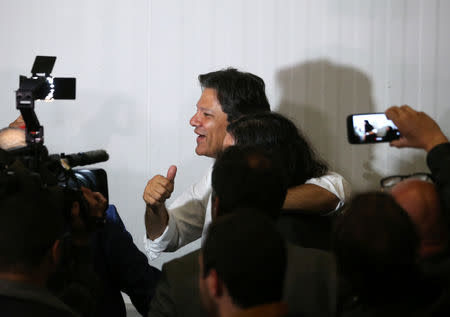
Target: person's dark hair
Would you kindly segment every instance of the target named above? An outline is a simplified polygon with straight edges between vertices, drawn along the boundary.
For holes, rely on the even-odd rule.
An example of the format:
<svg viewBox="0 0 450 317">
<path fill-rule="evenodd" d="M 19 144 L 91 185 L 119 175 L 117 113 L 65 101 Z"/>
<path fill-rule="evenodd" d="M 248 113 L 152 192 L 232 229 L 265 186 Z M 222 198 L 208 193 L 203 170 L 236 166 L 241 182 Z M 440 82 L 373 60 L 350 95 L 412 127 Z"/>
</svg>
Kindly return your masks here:
<svg viewBox="0 0 450 317">
<path fill-rule="evenodd" d="M 253 74 L 239 71 L 233 68 L 230 68 L 221 70 L 199 75 L 198 78 L 202 88 L 211 88 L 217 90 L 217 98 L 222 108 L 223 112 L 227 114 L 227 121 L 231 122 L 243 115 L 251 113 L 270 111 L 270 106 L 265 91 L 265 83 L 261 78 Z"/>
<path fill-rule="evenodd" d="M 225 284 L 234 303 L 241 308 L 246 308 L 281 300 L 286 266 L 286 248 L 283 239 L 274 226 L 271 220 L 259 211 L 245 210 L 238 211 L 224 216 L 211 224 L 202 248 L 203 260 L 203 278 L 214 268 L 218 276 Z"/>
<path fill-rule="evenodd" d="M 268 153 L 264 148 L 252 146 L 231 146 L 221 153 L 215 162 L 212 173 L 212 188 L 214 197 L 218 197 L 219 201 L 218 205 L 217 216 L 232 212 L 235 208 L 240 207 L 257 208 L 274 218 L 278 216 L 285 199 L 287 191 L 286 178 L 280 163 L 279 159 L 276 155 Z"/>
<path fill-rule="evenodd" d="M 406 212 L 400 207 L 390 195 L 378 192 L 360 194 L 353 198 L 344 213 L 337 218 L 333 238 L 334 248 L 340 273 L 350 284 L 363 301 L 375 301 L 380 300 L 389 301 L 403 295 L 410 285 L 414 284 L 417 280 L 416 261 L 419 242 L 419 237 L 413 224 Z"/>
<path fill-rule="evenodd" d="M 305 181 L 311 178 L 323 176 L 328 170 L 327 164 L 317 156 L 315 152 L 309 143 L 292 121 L 279 114 L 271 112 L 272 113 L 259 113 L 246 115 L 229 124 L 227 130 L 233 137 L 236 145 L 257 145 L 262 146 L 275 153 L 279 153 L 288 176 L 288 186 L 290 187 L 305 183 Z"/>
<path fill-rule="evenodd" d="M 47 253 L 64 232 L 64 221 L 62 213 L 58 206 L 56 194 L 43 187 L 39 176 L 28 172 L 8 172 L 2 171 L 0 177 L 0 270 L 4 272 L 19 272 L 26 273 L 38 268 Z"/>
</svg>

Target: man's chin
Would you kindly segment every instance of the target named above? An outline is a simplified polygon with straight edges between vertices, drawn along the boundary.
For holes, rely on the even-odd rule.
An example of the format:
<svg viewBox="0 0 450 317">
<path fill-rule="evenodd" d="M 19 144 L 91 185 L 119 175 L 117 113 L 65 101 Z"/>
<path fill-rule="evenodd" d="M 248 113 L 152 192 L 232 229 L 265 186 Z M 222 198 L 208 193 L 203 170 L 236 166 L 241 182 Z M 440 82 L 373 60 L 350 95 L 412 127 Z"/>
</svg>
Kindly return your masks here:
<svg viewBox="0 0 450 317">
<path fill-rule="evenodd" d="M 195 150 L 196 154 L 200 156 L 204 156 L 212 158 L 216 158 L 216 155 L 211 154 L 204 149 L 200 148 L 202 147 L 197 146 Z"/>
<path fill-rule="evenodd" d="M 199 147 L 198 145 L 195 150 L 195 153 L 200 156 L 204 156 L 205 155 L 205 151 L 200 148 Z"/>
</svg>

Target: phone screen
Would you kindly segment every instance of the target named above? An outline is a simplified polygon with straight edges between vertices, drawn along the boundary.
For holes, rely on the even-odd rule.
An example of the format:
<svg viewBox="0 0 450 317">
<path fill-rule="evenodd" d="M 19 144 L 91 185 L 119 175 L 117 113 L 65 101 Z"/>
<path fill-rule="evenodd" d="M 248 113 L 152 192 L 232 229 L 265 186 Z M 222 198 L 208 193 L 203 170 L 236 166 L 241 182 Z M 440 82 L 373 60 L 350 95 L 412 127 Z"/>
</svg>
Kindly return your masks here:
<svg viewBox="0 0 450 317">
<path fill-rule="evenodd" d="M 365 114 L 355 114 L 347 116 L 347 130 L 349 143 L 354 144 L 359 144 L 383 142 L 388 142 L 395 139 L 399 139 L 400 135 L 398 129 L 392 121 L 388 119 L 384 113 L 369 113 Z"/>
</svg>

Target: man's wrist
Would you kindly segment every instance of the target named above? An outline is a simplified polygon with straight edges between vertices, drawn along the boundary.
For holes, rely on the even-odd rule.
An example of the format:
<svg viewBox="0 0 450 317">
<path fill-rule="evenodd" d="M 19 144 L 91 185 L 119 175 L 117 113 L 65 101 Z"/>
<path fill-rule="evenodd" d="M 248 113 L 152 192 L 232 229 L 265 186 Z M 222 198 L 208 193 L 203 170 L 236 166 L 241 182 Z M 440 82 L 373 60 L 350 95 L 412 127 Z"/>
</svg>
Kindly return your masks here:
<svg viewBox="0 0 450 317">
<path fill-rule="evenodd" d="M 444 143 L 448 143 L 449 141 L 446 137 L 444 134 L 437 136 L 425 145 L 425 148 L 424 148 L 427 153 L 437 146 Z"/>
<path fill-rule="evenodd" d="M 164 204 L 157 206 L 151 206 L 150 204 L 146 204 L 145 222 L 146 228 L 146 234 L 148 239 L 154 240 L 159 237 L 163 234 L 168 224 L 168 219 L 169 217 L 166 209 Z"/>
</svg>

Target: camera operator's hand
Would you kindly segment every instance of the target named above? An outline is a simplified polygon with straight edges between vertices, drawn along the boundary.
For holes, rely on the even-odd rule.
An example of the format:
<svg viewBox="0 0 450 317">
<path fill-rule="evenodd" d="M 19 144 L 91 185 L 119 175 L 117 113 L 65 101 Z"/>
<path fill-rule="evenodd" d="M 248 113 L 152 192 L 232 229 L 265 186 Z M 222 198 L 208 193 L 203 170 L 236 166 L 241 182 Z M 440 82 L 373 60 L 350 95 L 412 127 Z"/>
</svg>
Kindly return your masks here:
<svg viewBox="0 0 450 317">
<path fill-rule="evenodd" d="M 177 170 L 176 166 L 172 165 L 168 170 L 166 177 L 159 175 L 154 176 L 147 184 L 144 191 L 143 198 L 147 205 L 150 205 L 150 207 L 157 207 L 164 203 L 171 195 L 174 189 L 174 179 L 176 175 Z"/>
<path fill-rule="evenodd" d="M 386 115 L 388 119 L 392 120 L 399 130 L 401 135 L 400 139 L 389 142 L 391 146 L 400 147 L 406 147 L 421 148 L 428 152 L 434 147 L 442 143 L 448 142 L 448 140 L 442 132 L 437 123 L 433 119 L 423 112 L 419 112 L 406 105 L 400 107 L 394 106 L 386 110 Z"/>
<path fill-rule="evenodd" d="M 82 219 L 81 220 L 80 211 L 80 205 L 78 201 L 74 201 L 72 204 L 71 211 L 71 225 L 75 232 L 80 232 L 86 230 L 86 226 Z"/>
<path fill-rule="evenodd" d="M 73 201 L 71 209 L 71 220 L 72 236 L 72 240 L 74 244 L 80 246 L 88 244 L 89 240 L 89 234 L 87 230 L 87 227 L 81 216 L 80 205 L 78 201 Z"/>
<path fill-rule="evenodd" d="M 81 215 L 81 209 L 80 204 L 77 200 L 72 203 L 71 213 L 71 217 L 72 237 L 74 244 L 79 245 L 86 245 L 89 241 L 89 231 L 88 226 L 85 222 L 85 219 Z M 104 217 L 107 206 L 107 201 L 101 193 L 97 192 L 93 192 L 89 189 L 81 186 L 81 190 L 86 201 L 89 209 L 89 216 L 99 218 Z"/>
<path fill-rule="evenodd" d="M 104 217 L 107 207 L 107 201 L 106 199 L 101 193 L 97 192 L 93 192 L 89 189 L 85 187 L 81 187 L 81 191 L 83 192 L 83 195 L 87 202 L 89 206 L 89 212 L 91 217 L 95 217 L 99 218 Z"/>
<path fill-rule="evenodd" d="M 23 118 L 21 114 L 17 119 L 9 124 L 9 127 L 16 128 L 23 128 L 21 129 L 25 128 L 25 123 Z"/>
</svg>

